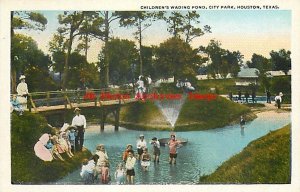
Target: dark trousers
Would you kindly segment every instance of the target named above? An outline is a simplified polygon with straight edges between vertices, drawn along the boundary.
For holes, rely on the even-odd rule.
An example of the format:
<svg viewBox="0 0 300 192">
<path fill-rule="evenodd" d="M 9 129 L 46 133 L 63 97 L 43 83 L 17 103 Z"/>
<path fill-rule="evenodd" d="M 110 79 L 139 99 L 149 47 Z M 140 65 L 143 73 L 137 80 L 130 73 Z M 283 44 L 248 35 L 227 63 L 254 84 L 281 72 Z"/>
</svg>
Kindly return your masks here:
<svg viewBox="0 0 300 192">
<path fill-rule="evenodd" d="M 282 108 L 281 107 L 281 103 L 280 100 L 278 100 L 276 101 L 278 109 Z"/>
<path fill-rule="evenodd" d="M 267 103 L 271 103 L 271 101 L 270 97 L 267 96 Z"/>
<path fill-rule="evenodd" d="M 77 151 L 81 151 L 82 149 L 82 148 L 84 141 L 84 130 L 83 126 L 77 126 L 77 136 L 75 138 L 75 148 Z"/>
</svg>

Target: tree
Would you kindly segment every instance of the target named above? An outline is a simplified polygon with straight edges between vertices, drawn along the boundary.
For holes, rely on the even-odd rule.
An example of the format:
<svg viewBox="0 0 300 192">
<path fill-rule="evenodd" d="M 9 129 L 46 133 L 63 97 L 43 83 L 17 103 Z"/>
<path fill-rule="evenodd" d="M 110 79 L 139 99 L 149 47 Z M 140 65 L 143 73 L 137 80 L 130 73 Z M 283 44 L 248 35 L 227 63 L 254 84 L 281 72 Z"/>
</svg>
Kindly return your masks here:
<svg viewBox="0 0 300 192">
<path fill-rule="evenodd" d="M 110 68 L 109 69 L 110 77 L 109 81 L 114 84 L 120 85 L 126 83 L 131 82 L 134 77 L 134 70 L 132 74 L 132 65 L 137 62 L 138 56 L 138 50 L 137 50 L 134 42 L 132 41 L 121 39 L 112 39 L 105 45 L 107 46 L 102 48 L 107 50 L 107 54 Z M 99 55 L 100 65 L 100 69 L 103 69 L 104 62 L 104 51 L 102 51 Z"/>
<path fill-rule="evenodd" d="M 136 27 L 136 32 L 134 32 L 134 37 L 138 40 L 139 44 L 139 49 L 140 55 L 139 53 L 140 67 L 140 74 L 143 74 L 143 62 L 142 58 L 143 52 L 142 39 L 142 32 L 152 25 L 153 24 L 151 23 L 157 19 L 162 17 L 162 12 L 157 12 L 137 11 L 125 11 L 127 12 L 121 11 L 123 12 L 116 12 L 116 14 L 120 16 L 120 25 L 124 27 L 127 27 L 131 26 Z"/>
<path fill-rule="evenodd" d="M 175 81 L 180 78 L 186 78 L 192 76 L 196 76 L 197 70 L 201 64 L 201 59 L 199 55 L 197 55 L 197 50 L 193 50 L 191 46 L 183 40 L 175 37 L 173 37 L 160 44 L 156 51 L 156 60 L 155 67 L 160 76 L 166 78 L 170 76 L 174 76 Z"/>
<path fill-rule="evenodd" d="M 247 66 L 250 68 L 257 68 L 260 72 L 261 73 L 265 73 L 267 71 L 272 70 L 272 65 L 270 61 L 265 57 L 261 55 L 255 54 L 255 52 L 252 56 L 251 61 L 249 61 L 247 62 Z"/>
<path fill-rule="evenodd" d="M 52 67 L 55 72 L 59 72 L 60 78 L 60 87 L 62 87 L 62 76 L 64 68 L 65 57 L 66 51 L 66 41 L 64 36 L 62 33 L 62 31 L 59 31 L 53 35 L 53 37 L 49 43 L 49 50 L 52 54 L 52 58 L 53 64 L 52 62 Z"/>
<path fill-rule="evenodd" d="M 64 75 L 63 79 L 62 88 L 64 90 L 66 89 L 67 79 L 68 79 L 69 63 L 72 47 L 73 42 L 75 37 L 80 34 L 80 30 L 79 30 L 84 19 L 84 13 L 79 11 L 70 12 L 66 11 L 65 10 L 64 14 L 60 14 L 58 17 L 59 24 L 63 25 L 63 27 L 61 27 L 57 30 L 68 36 L 67 41 L 66 39 L 67 45 L 67 52 L 65 56 L 64 69 Z"/>
<path fill-rule="evenodd" d="M 15 56 L 12 60 L 12 65 L 16 67 L 15 69 L 20 76 L 21 73 L 26 75 L 26 79 L 29 86 L 31 92 L 34 91 L 42 91 L 56 88 L 55 84 L 51 79 L 49 75 L 49 68 L 51 64 L 50 56 L 44 54 L 41 50 L 39 50 L 36 42 L 30 37 L 20 34 L 15 34 L 12 39 L 12 43 L 11 54 Z"/>
<path fill-rule="evenodd" d="M 271 62 L 274 68 L 274 70 L 281 70 L 287 75 L 288 72 L 291 68 L 291 57 L 290 59 L 291 52 L 289 51 L 284 50 L 286 49 L 282 49 L 277 52 L 272 50 L 270 53 L 271 58 Z"/>
<path fill-rule="evenodd" d="M 207 47 L 205 47 L 201 46 L 198 50 L 206 54 L 209 60 L 209 64 L 207 68 L 208 75 L 209 73 L 214 79 L 218 73 L 219 74 L 224 78 L 226 77 L 228 73 L 230 73 L 234 76 L 238 76 L 237 75 L 240 70 L 240 67 L 242 64 L 243 55 L 238 51 L 234 51 L 232 52 L 228 50 L 221 48 L 221 42 L 220 42 L 216 40 L 211 40 Z"/>
<path fill-rule="evenodd" d="M 200 23 L 200 14 L 195 11 L 188 11 L 184 16 L 181 12 L 177 11 L 173 11 L 169 16 L 169 14 L 165 14 L 164 19 L 167 23 L 168 25 L 168 32 L 170 32 L 173 36 L 174 37 L 180 37 L 181 34 L 185 40 L 186 43 L 190 43 L 193 39 L 201 36 L 205 34 L 206 33 L 211 33 L 211 30 L 210 26 L 206 25 L 201 30 Z"/>
<path fill-rule="evenodd" d="M 11 11 L 11 39 L 13 39 L 15 35 L 15 30 L 21 29 L 25 29 L 30 30 L 30 29 L 35 30 L 44 30 L 47 23 L 47 19 L 41 14 L 37 12 L 29 11 Z M 16 93 L 16 86 L 17 68 L 20 67 L 15 65 L 18 64 L 18 62 L 13 62 L 13 59 L 17 56 L 12 54 L 14 53 L 11 54 L 11 89 L 12 93 Z"/>
</svg>

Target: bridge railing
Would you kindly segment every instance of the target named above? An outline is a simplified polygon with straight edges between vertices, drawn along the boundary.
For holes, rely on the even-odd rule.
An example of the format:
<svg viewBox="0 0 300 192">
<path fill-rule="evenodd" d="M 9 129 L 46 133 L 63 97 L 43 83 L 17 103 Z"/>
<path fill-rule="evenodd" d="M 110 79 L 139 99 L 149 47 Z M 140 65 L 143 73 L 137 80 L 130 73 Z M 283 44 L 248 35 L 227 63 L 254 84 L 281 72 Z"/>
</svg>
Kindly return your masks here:
<svg viewBox="0 0 300 192">
<path fill-rule="evenodd" d="M 28 107 L 31 112 L 32 107 L 36 112 L 38 107 L 49 107 L 51 106 L 64 105 L 66 109 L 68 105 L 72 108 L 75 103 L 79 104 L 82 103 L 87 103 L 94 102 L 96 107 L 100 101 L 119 100 L 129 98 L 134 98 L 134 92 L 133 88 L 104 88 L 102 89 L 97 89 L 75 90 L 56 91 L 38 92 L 33 92 L 28 94 Z"/>
</svg>

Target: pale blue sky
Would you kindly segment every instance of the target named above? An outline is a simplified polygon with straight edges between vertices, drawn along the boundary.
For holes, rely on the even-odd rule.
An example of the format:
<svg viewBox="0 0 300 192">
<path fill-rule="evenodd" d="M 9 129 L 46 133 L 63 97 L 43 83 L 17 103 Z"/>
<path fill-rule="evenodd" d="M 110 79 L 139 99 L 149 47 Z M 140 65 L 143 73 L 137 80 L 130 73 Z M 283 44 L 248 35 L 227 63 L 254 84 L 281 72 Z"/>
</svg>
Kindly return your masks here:
<svg viewBox="0 0 300 192">
<path fill-rule="evenodd" d="M 210 25 L 212 32 L 194 40 L 191 45 L 195 48 L 201 45 L 206 46 L 211 38 L 221 41 L 223 48 L 233 51 L 239 50 L 241 53 L 245 55 L 245 61 L 250 59 L 253 53 L 260 54 L 269 57 L 268 53 L 272 50 L 278 50 L 282 48 L 291 49 L 290 41 L 291 37 L 291 11 L 287 10 L 229 10 L 225 11 L 217 10 L 199 10 L 201 25 Z M 45 31 L 21 31 L 32 36 L 38 43 L 39 47 L 46 52 L 48 51 L 48 43 L 54 33 L 59 26 L 57 19 L 57 15 L 63 11 L 41 11 L 48 19 L 47 27 Z M 163 20 L 155 23 L 145 31 L 143 40 L 145 45 L 157 45 L 162 42 L 170 36 L 166 29 L 166 24 Z M 132 29 L 118 27 L 120 26 L 115 21 L 112 25 L 113 36 L 121 38 L 127 38 L 133 41 Z M 89 54 L 89 61 L 96 61 L 102 44 L 102 42 L 98 40 L 93 40 Z"/>
</svg>

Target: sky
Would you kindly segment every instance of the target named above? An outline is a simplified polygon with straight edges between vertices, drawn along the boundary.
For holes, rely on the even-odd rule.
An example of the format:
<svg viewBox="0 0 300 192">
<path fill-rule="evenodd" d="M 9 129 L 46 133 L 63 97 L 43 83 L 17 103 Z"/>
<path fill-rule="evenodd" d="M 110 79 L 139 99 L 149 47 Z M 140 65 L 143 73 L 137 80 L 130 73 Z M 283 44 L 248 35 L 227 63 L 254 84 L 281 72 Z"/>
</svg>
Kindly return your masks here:
<svg viewBox="0 0 300 192">
<path fill-rule="evenodd" d="M 291 50 L 291 10 L 200 10 L 200 26 L 209 25 L 211 28 L 212 33 L 208 33 L 200 37 L 194 39 L 191 43 L 192 47 L 196 48 L 200 46 L 207 46 L 210 40 L 213 39 L 220 41 L 222 49 L 227 49 L 231 51 L 240 51 L 244 56 L 244 62 L 250 60 L 253 53 L 259 54 L 269 58 L 269 54 L 272 50 L 277 51 L 281 49 Z M 31 36 L 35 40 L 36 40 L 40 49 L 49 55 L 49 42 L 59 26 L 57 18 L 58 14 L 63 13 L 60 11 L 39 11 L 47 18 L 48 22 L 45 31 L 23 30 L 16 30 L 17 33 L 24 33 Z M 158 45 L 171 36 L 167 31 L 167 27 L 165 21 L 157 21 L 144 31 L 143 38 L 143 45 Z M 117 21 L 114 21 L 111 26 L 112 36 L 115 37 L 132 40 L 137 43 L 132 34 L 135 30 L 128 28 L 120 27 Z M 103 43 L 99 40 L 94 39 L 88 52 L 88 62 L 96 62 Z"/>
</svg>

